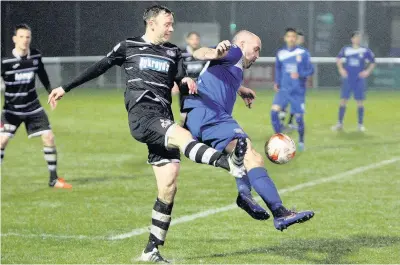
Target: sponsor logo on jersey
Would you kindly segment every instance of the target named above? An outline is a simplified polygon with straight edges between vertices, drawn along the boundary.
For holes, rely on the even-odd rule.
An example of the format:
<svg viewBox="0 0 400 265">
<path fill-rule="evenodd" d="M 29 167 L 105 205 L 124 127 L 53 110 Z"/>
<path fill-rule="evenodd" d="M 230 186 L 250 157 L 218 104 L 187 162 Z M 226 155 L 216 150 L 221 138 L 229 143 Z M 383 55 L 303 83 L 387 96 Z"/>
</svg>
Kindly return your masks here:
<svg viewBox="0 0 400 265">
<path fill-rule="evenodd" d="M 168 50 L 166 51 L 167 55 L 169 55 L 171 57 L 175 57 L 176 56 L 176 52 L 172 50 Z"/>
<path fill-rule="evenodd" d="M 139 50 L 144 50 L 148 48 L 149 47 L 141 47 L 143 48 L 139 48 Z"/>
<path fill-rule="evenodd" d="M 19 67 L 20 65 L 21 64 L 17 63 L 13 65 L 12 68 L 15 69 Z"/>
<path fill-rule="evenodd" d="M 34 78 L 35 73 L 31 71 L 32 72 L 25 72 L 19 73 L 15 73 L 15 81 L 25 81 L 30 80 Z"/>
<path fill-rule="evenodd" d="M 142 57 L 140 58 L 139 69 L 142 70 L 155 70 L 153 71 L 168 73 L 170 65 L 168 61 L 160 59 L 151 58 L 147 57 Z"/>
</svg>

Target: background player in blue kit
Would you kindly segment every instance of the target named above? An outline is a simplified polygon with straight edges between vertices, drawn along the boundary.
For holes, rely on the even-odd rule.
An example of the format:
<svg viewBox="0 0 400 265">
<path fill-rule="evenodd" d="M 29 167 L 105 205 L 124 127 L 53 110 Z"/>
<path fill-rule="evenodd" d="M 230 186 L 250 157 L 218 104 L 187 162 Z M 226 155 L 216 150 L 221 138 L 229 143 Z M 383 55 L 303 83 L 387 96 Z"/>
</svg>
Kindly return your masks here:
<svg viewBox="0 0 400 265">
<path fill-rule="evenodd" d="M 299 136 L 298 149 L 300 151 L 304 150 L 304 112 L 307 77 L 313 74 L 314 70 L 310 60 L 310 55 L 307 49 L 296 45 L 297 38 L 297 34 L 296 30 L 292 28 L 287 28 L 284 38 L 286 45 L 277 52 L 275 67 L 275 83 L 274 88 L 276 92 L 271 109 L 271 120 L 275 133 L 279 133 L 283 131 L 279 117 L 279 112 L 290 103 L 291 107 L 291 113 L 295 114 Z"/>
<path fill-rule="evenodd" d="M 353 92 L 354 98 L 357 102 L 358 110 L 358 130 L 362 132 L 366 130 L 363 124 L 364 116 L 364 106 L 363 102 L 365 99 L 366 87 L 365 80 L 371 73 L 375 66 L 375 61 L 373 52 L 368 48 L 360 46 L 362 35 L 357 31 L 352 33 L 351 39 L 352 45 L 343 47 L 340 51 L 337 57 L 337 64 L 338 70 L 342 78 L 341 98 L 338 116 L 338 123 L 332 127 L 332 130 L 343 130 L 343 120 L 346 109 L 347 102 Z M 365 68 L 365 64 L 369 62 L 370 63 L 366 70 Z"/>
<path fill-rule="evenodd" d="M 288 105 L 287 105 L 280 111 L 279 116 L 280 116 L 282 129 L 285 131 L 286 130 L 290 131 L 293 130 L 297 130 L 298 126 L 294 124 L 293 123 L 294 114 L 291 112 L 288 120 L 287 127 L 285 125 L 285 119 L 287 115 L 287 109 Z M 304 46 L 305 40 L 304 33 L 300 30 L 296 30 L 297 32 L 297 37 L 296 44 L 299 46 Z M 306 81 L 307 83 L 307 78 Z"/>
<path fill-rule="evenodd" d="M 270 216 L 253 199 L 251 195 L 251 185 L 256 190 L 273 214 L 275 229 L 282 230 L 293 224 L 309 220 L 315 214 L 311 211 L 299 212 L 290 211 L 284 207 L 275 185 L 264 167 L 263 157 L 254 149 L 248 136 L 233 118 L 232 113 L 237 93 L 243 95 L 254 95 L 251 89 L 241 86 L 243 79 L 243 69 L 249 68 L 258 59 L 261 46 L 261 41 L 257 35 L 247 31 L 240 31 L 234 37 L 232 46 L 229 51 L 218 54 L 217 49 L 207 48 L 201 48 L 192 55 L 199 60 L 209 60 L 198 79 L 198 95 L 189 95 L 184 101 L 184 110 L 188 112 L 186 125 L 194 137 L 200 141 L 217 149 L 231 154 L 238 164 L 242 162 L 248 174 L 237 181 L 239 192 L 237 204 L 251 215 L 254 219 L 265 220 Z M 224 45 L 231 45 L 227 40 Z"/>
</svg>

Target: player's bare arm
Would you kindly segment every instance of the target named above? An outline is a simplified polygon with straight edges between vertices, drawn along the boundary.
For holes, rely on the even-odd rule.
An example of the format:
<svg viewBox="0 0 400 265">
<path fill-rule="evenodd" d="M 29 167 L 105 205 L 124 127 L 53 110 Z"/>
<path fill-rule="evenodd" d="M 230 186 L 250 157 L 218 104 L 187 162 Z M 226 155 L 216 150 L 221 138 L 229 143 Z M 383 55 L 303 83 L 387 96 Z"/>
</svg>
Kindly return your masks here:
<svg viewBox="0 0 400 265">
<path fill-rule="evenodd" d="M 375 63 L 371 63 L 364 71 L 360 72 L 359 77 L 363 78 L 367 78 L 372 72 L 376 65 Z"/>
<path fill-rule="evenodd" d="M 338 58 L 336 64 L 339 72 L 342 77 L 345 78 L 347 77 L 347 72 L 344 68 L 343 66 L 343 62 L 341 58 Z"/>
<path fill-rule="evenodd" d="M 216 48 L 211 48 L 203 47 L 197 50 L 193 53 L 193 57 L 196 59 L 201 60 L 217 60 L 222 58 L 226 56 L 231 46 L 231 45 L 230 41 L 226 40 L 224 40 L 218 44 Z"/>
<path fill-rule="evenodd" d="M 251 108 L 251 106 L 256 98 L 256 95 L 255 91 L 242 85 L 239 89 L 238 92 L 239 96 L 244 100 L 245 104 L 248 108 Z"/>
</svg>

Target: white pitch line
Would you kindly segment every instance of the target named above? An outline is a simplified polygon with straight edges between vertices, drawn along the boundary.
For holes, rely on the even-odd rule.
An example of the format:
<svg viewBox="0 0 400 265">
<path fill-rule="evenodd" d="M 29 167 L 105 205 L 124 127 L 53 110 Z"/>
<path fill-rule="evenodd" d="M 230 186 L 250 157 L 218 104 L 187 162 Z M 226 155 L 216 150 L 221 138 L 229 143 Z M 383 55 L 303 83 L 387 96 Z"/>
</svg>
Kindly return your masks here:
<svg viewBox="0 0 400 265">
<path fill-rule="evenodd" d="M 280 195 L 291 192 L 303 189 L 308 187 L 312 187 L 320 184 L 334 181 L 338 180 L 361 173 L 366 171 L 384 166 L 395 162 L 400 161 L 400 157 L 396 157 L 389 160 L 386 160 L 366 166 L 359 167 L 333 176 L 319 179 L 307 182 L 288 188 L 279 190 Z M 231 210 L 238 208 L 236 204 L 231 204 L 226 206 L 205 211 L 190 215 L 180 217 L 176 219 L 173 219 L 170 225 L 171 226 L 192 221 L 201 218 L 207 217 L 214 214 Z M 149 232 L 149 227 L 144 227 L 135 229 L 130 232 L 110 237 L 109 240 L 119 240 L 128 238 L 144 234 Z M 260 202 L 261 198 L 258 195 L 255 199 Z"/>
<path fill-rule="evenodd" d="M 279 190 L 279 194 L 281 195 L 306 188 L 315 186 L 321 184 L 335 181 L 349 177 L 369 170 L 374 169 L 400 161 L 400 157 L 394 157 L 394 158 L 365 166 L 360 167 L 329 177 L 318 179 L 300 184 L 289 188 Z M 1 234 L 2 237 L 12 236 L 21 237 L 34 237 L 62 239 L 76 239 L 80 240 L 84 239 L 91 240 L 120 240 L 148 233 L 150 228 L 147 226 L 141 228 L 135 229 L 130 232 L 113 236 L 98 236 L 76 235 L 63 235 L 41 234 L 23 234 L 10 232 L 10 233 Z M 211 209 L 193 214 L 180 217 L 173 220 L 170 225 L 171 226 L 192 221 L 222 212 L 233 210 L 238 208 L 236 204 L 232 204 L 219 208 Z M 260 202 L 261 198 L 258 195 L 255 199 Z"/>
</svg>

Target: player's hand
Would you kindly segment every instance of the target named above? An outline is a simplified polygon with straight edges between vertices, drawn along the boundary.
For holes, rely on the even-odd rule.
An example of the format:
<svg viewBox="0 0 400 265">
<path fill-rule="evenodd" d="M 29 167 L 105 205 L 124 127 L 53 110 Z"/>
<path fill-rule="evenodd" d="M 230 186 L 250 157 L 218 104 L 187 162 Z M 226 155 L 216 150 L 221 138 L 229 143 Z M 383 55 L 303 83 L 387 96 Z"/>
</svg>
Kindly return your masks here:
<svg viewBox="0 0 400 265">
<path fill-rule="evenodd" d="M 241 86 L 238 91 L 239 95 L 241 96 L 244 101 L 246 106 L 249 108 L 251 108 L 251 106 L 255 100 L 256 98 L 256 93 L 252 89 L 245 87 Z"/>
<path fill-rule="evenodd" d="M 348 76 L 347 71 L 344 69 L 340 69 L 339 71 L 340 75 L 344 78 L 347 78 Z"/>
<path fill-rule="evenodd" d="M 367 78 L 370 74 L 370 72 L 366 70 L 363 71 L 359 73 L 359 77 L 363 78 Z"/>
<path fill-rule="evenodd" d="M 197 85 L 195 81 L 192 78 L 186 77 L 184 78 L 183 78 L 181 82 L 187 84 L 189 90 L 189 94 L 197 94 Z"/>
<path fill-rule="evenodd" d="M 299 74 L 296 72 L 292 72 L 290 76 L 291 76 L 292 79 L 298 79 L 299 78 Z"/>
<path fill-rule="evenodd" d="M 231 47 L 231 44 L 229 40 L 225 40 L 221 42 L 220 42 L 215 49 L 217 53 L 217 57 L 215 59 L 221 58 L 225 56 Z"/>
<path fill-rule="evenodd" d="M 278 92 L 279 91 L 279 87 L 278 84 L 275 83 L 273 88 L 275 92 Z"/>
<path fill-rule="evenodd" d="M 52 90 L 48 97 L 48 102 L 46 103 L 50 104 L 52 110 L 54 110 L 55 109 L 57 105 L 57 101 L 61 99 L 65 93 L 64 89 L 61 87 L 59 87 Z"/>
</svg>

